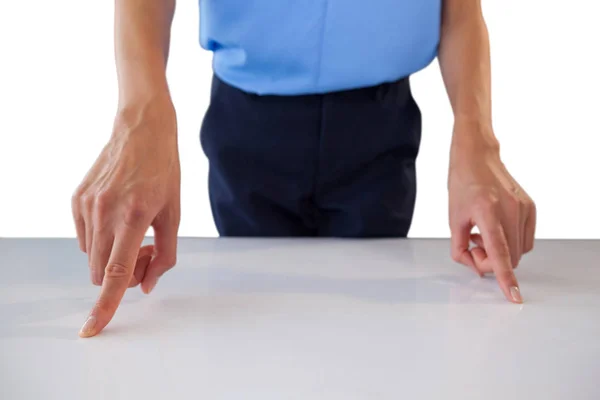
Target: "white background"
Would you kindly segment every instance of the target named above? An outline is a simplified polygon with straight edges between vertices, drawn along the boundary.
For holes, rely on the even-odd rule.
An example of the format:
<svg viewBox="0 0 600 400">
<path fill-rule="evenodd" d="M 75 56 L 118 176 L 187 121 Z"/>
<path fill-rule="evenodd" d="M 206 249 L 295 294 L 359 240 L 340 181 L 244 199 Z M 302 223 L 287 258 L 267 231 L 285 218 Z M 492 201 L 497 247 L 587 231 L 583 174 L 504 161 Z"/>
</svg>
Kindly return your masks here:
<svg viewBox="0 0 600 400">
<path fill-rule="evenodd" d="M 116 79 L 113 57 L 113 1 L 47 0 L 13 1 L 1 0 L 0 8 L 0 236 L 74 236 L 69 197 L 109 136 L 116 105 Z M 492 51 L 494 122 L 505 163 L 537 203 L 539 215 L 537 237 L 542 238 L 600 238 L 600 201 L 598 173 L 600 169 L 600 64 L 598 56 L 600 33 L 597 2 L 589 0 L 483 0 L 486 19 L 491 33 Z M 179 1 L 173 29 L 169 79 L 179 119 L 182 172 L 182 236 L 216 236 L 207 196 L 207 163 L 199 145 L 198 132 L 208 99 L 211 74 L 210 55 L 198 46 L 198 7 L 196 1 Z M 448 237 L 446 178 L 452 119 L 438 67 L 435 63 L 413 78 L 414 92 L 424 114 L 424 132 L 418 167 L 419 192 L 411 237 Z"/>
</svg>

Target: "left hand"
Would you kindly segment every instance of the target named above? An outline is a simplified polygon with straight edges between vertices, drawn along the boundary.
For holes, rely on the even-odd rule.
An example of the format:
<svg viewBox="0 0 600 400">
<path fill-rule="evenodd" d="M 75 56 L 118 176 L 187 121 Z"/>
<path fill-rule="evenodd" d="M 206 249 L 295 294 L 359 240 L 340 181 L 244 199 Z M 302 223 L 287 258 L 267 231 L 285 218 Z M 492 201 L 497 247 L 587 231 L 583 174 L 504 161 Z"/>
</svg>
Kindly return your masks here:
<svg viewBox="0 0 600 400">
<path fill-rule="evenodd" d="M 451 233 L 452 259 L 471 268 L 481 276 L 487 273 L 493 272 L 504 294 L 509 301 L 520 304 L 523 300 L 513 270 L 517 267 L 523 254 L 533 250 L 536 221 L 536 211 L 535 204 L 529 196 L 509 173 L 500 158 L 498 146 L 491 132 L 478 132 L 476 128 L 455 125 L 455 130 L 451 153 L 448 185 L 449 193 L 449 218 Z M 478 227 L 480 234 L 471 234 L 474 226 Z M 476 246 L 469 248 L 472 241 Z"/>
</svg>

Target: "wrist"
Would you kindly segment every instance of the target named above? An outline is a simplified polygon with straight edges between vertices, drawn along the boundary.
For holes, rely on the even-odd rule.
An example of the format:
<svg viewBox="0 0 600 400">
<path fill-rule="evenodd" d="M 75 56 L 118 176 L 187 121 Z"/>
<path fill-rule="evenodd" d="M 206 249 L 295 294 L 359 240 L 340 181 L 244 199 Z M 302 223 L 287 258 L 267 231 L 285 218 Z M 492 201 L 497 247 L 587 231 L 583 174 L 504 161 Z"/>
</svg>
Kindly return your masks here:
<svg viewBox="0 0 600 400">
<path fill-rule="evenodd" d="M 177 136 L 177 126 L 175 109 L 169 95 L 164 93 L 156 93 L 158 94 L 140 96 L 129 98 L 126 102 L 120 99 L 115 124 L 122 129 L 116 129 L 113 133 L 118 134 L 142 133 L 157 134 L 161 136 Z"/>
<path fill-rule="evenodd" d="M 128 82 L 128 85 L 119 85 L 118 108 L 119 110 L 144 107 L 145 106 L 153 104 L 172 104 L 169 90 L 165 81 L 164 85 L 155 81 L 151 82 L 136 81 L 138 82 Z"/>
<path fill-rule="evenodd" d="M 165 78 L 159 75 L 153 78 L 149 77 L 145 77 L 141 74 L 119 82 L 118 112 L 120 114 L 128 112 L 138 113 L 143 111 L 148 112 L 156 110 L 163 112 L 173 110 L 174 113 L 174 108 L 169 89 Z"/>
<path fill-rule="evenodd" d="M 457 117 L 455 119 L 452 140 L 452 148 L 473 150 L 489 152 L 499 152 L 500 145 L 493 131 L 491 121 L 484 119 Z"/>
<path fill-rule="evenodd" d="M 490 123 L 477 120 L 466 120 L 463 119 L 455 121 L 450 153 L 450 159 L 451 167 L 460 165 L 464 163 L 481 162 L 485 159 L 500 159 L 500 144 L 494 134 Z"/>
<path fill-rule="evenodd" d="M 166 75 L 166 71 L 164 65 L 160 59 L 155 60 L 145 59 L 144 62 L 138 61 L 122 61 L 117 69 L 118 75 L 118 84 L 119 108 L 124 108 L 139 103 L 148 103 L 153 102 L 158 99 L 166 98 L 170 99 L 170 95 Z"/>
</svg>

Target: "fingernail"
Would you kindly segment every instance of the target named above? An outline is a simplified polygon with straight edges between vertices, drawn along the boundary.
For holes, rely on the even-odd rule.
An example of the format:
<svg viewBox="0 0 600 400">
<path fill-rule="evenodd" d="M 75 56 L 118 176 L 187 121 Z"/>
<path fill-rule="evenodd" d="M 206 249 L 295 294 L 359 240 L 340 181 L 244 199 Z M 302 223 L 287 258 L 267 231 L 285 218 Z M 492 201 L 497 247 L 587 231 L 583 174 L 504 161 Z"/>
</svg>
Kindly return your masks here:
<svg viewBox="0 0 600 400">
<path fill-rule="evenodd" d="M 150 285 L 148 290 L 148 294 L 150 294 L 156 286 L 158 281 L 158 279 L 156 279 L 156 281 L 155 279 L 151 285 Z"/>
<path fill-rule="evenodd" d="M 481 279 L 483 276 L 483 274 L 474 266 L 472 266 L 471 268 Z"/>
<path fill-rule="evenodd" d="M 85 337 L 91 336 L 93 333 L 94 328 L 97 320 L 95 316 L 90 316 L 86 321 L 82 327 L 80 331 L 80 336 Z"/>
<path fill-rule="evenodd" d="M 92 268 L 90 270 L 90 275 L 92 284 L 97 286 L 101 285 L 101 279 L 100 275 L 97 271 L 96 269 Z"/>
<path fill-rule="evenodd" d="M 470 266 L 470 269 L 480 277 L 481 277 L 481 275 L 479 271 L 473 266 Z"/>
<path fill-rule="evenodd" d="M 511 295 L 514 301 L 518 303 L 522 303 L 523 301 L 519 288 L 515 286 L 516 287 L 511 287 L 510 290 Z"/>
</svg>

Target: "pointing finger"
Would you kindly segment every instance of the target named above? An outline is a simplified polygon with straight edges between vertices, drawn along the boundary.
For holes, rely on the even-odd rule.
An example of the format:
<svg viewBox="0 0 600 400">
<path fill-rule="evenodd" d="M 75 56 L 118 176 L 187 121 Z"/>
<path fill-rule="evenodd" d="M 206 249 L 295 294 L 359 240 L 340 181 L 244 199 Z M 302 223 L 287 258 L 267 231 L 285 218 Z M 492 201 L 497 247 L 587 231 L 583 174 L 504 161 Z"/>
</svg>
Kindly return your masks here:
<svg viewBox="0 0 600 400">
<path fill-rule="evenodd" d="M 494 213 L 487 212 L 479 215 L 477 221 L 485 246 L 485 251 L 487 255 L 486 263 L 490 263 L 499 284 L 506 298 L 510 301 L 516 303 L 522 303 L 522 298 L 516 278 L 513 271 L 510 252 L 504 229 L 499 220 Z"/>
<path fill-rule="evenodd" d="M 89 337 L 98 334 L 112 319 L 133 276 L 134 271 L 140 247 L 144 238 L 145 229 L 132 229 L 124 226 L 117 232 L 111 254 L 106 267 L 101 292 L 96 304 L 92 310 L 88 319 L 82 328 L 80 334 L 83 337 Z"/>
</svg>

